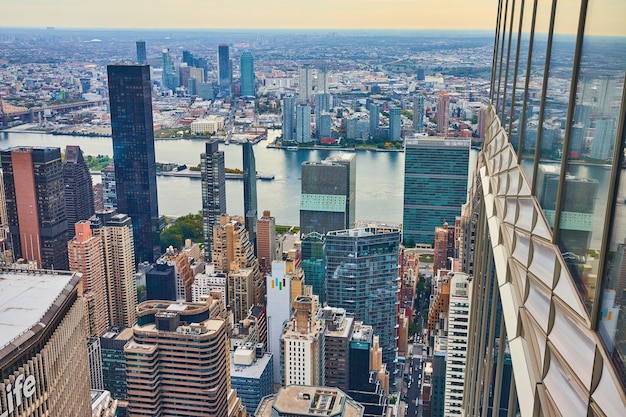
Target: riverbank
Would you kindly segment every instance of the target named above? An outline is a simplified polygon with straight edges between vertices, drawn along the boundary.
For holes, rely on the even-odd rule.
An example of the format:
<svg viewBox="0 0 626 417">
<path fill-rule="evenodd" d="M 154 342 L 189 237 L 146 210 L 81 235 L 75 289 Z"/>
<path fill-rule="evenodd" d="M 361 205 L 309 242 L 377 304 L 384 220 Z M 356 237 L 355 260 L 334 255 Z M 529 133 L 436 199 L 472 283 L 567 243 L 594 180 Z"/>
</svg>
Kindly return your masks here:
<svg viewBox="0 0 626 417">
<path fill-rule="evenodd" d="M 304 150 L 308 151 L 313 150 L 326 150 L 331 151 L 354 152 L 359 151 L 382 152 L 398 152 L 403 153 L 405 149 L 401 148 L 383 148 L 365 147 L 367 146 L 359 147 L 351 147 L 329 146 L 322 145 L 302 146 L 292 146 L 276 145 L 269 142 L 266 147 L 269 148 L 281 149 L 291 151 L 295 151 Z"/>
</svg>

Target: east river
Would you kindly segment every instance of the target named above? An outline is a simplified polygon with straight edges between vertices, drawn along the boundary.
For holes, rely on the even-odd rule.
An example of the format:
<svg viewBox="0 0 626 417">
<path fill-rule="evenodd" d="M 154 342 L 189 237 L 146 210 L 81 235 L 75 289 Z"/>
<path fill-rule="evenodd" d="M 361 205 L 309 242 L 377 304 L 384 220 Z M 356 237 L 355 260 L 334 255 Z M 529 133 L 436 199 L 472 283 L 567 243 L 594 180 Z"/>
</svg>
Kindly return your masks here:
<svg viewBox="0 0 626 417">
<path fill-rule="evenodd" d="M 302 150 L 294 151 L 267 147 L 267 140 L 254 145 L 257 171 L 261 174 L 271 174 L 276 177 L 271 181 L 257 181 L 259 215 L 265 210 L 270 210 L 278 224 L 298 225 L 299 219 L 301 164 L 306 161 L 320 161 L 339 151 L 331 150 Z M 404 152 L 393 152 L 357 151 L 356 206 L 356 220 L 380 221 L 395 224 L 402 223 Z M 201 211 L 201 180 L 188 178 L 157 176 L 159 214 L 175 216 Z M 0 132 L 0 149 L 18 146 L 47 146 L 64 148 L 68 145 L 79 145 L 86 155 L 112 155 L 112 138 L 98 137 L 51 135 L 41 133 L 11 132 Z M 200 155 L 205 149 L 205 141 L 197 139 L 158 139 L 156 143 L 156 161 L 193 165 L 200 163 Z M 607 187 L 610 170 L 600 166 L 573 165 L 571 174 L 584 178 L 596 179 L 599 183 L 593 229 L 592 248 L 599 244 L 607 198 Z M 231 214 L 243 214 L 243 183 L 239 180 L 226 180 L 227 212 Z M 621 240 L 626 229 L 626 207 L 623 203 L 626 196 L 626 181 L 622 181 L 618 197 L 617 218 L 614 229 L 619 231 L 612 239 L 612 248 Z M 242 147 L 236 144 L 220 145 L 220 149 L 224 151 L 226 168 L 242 168 Z M 470 151 L 470 172 L 476 164 L 477 151 Z M 281 131 L 270 131 L 268 136 L 270 141 Z M 99 176 L 94 176 L 94 184 L 100 181 Z"/>
<path fill-rule="evenodd" d="M 268 208 L 279 224 L 298 225 L 299 219 L 301 164 L 306 161 L 320 161 L 337 152 L 332 150 L 308 150 L 290 151 L 285 149 L 267 148 L 267 140 L 254 145 L 257 171 L 261 174 L 271 174 L 276 177 L 271 181 L 257 181 L 259 215 Z M 356 206 L 356 220 L 365 220 L 402 223 L 404 152 L 357 151 Z M 201 181 L 197 179 L 157 176 L 159 214 L 177 216 L 198 212 L 201 208 Z M 86 155 L 112 155 L 112 143 L 110 138 L 79 136 L 69 136 L 19 132 L 0 132 L 0 150 L 15 146 L 47 146 L 64 148 L 68 145 L 79 145 Z M 192 165 L 200 163 L 200 154 L 205 150 L 205 141 L 196 139 L 158 139 L 156 145 L 156 161 Z M 226 180 L 228 214 L 243 214 L 243 182 L 235 180 Z M 220 149 L 224 151 L 226 168 L 242 168 L 242 147 L 235 144 L 225 145 L 220 143 Z M 270 131 L 270 140 L 278 132 Z M 99 177 L 94 176 L 94 183 L 99 182 Z"/>
</svg>

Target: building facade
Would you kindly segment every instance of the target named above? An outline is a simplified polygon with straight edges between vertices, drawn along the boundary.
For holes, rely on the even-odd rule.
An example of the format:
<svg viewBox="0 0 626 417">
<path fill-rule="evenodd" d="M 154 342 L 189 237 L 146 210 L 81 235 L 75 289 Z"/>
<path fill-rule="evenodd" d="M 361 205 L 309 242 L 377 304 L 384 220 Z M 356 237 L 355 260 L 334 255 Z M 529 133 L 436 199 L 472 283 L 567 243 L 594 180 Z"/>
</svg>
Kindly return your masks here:
<svg viewBox="0 0 626 417">
<path fill-rule="evenodd" d="M 329 232 L 326 236 L 325 256 L 326 260 L 326 302 L 331 306 L 341 308 L 354 315 L 356 319 L 372 326 L 375 332 L 380 338 L 380 344 L 383 350 L 383 360 L 389 369 L 393 369 L 393 364 L 396 357 L 396 333 L 399 246 L 400 242 L 400 231 L 397 227 L 378 225 L 361 228 Z"/>
<path fill-rule="evenodd" d="M 147 64 L 146 43 L 142 40 L 138 40 L 140 41 L 136 41 L 136 48 L 137 64 L 142 65 Z"/>
<path fill-rule="evenodd" d="M 420 92 L 413 98 L 413 131 L 420 133 L 424 131 L 424 97 Z"/>
<path fill-rule="evenodd" d="M 389 141 L 401 141 L 401 128 L 402 130 L 401 121 L 401 108 L 395 107 L 390 109 L 389 114 L 389 133 L 388 137 Z"/>
<path fill-rule="evenodd" d="M 295 115 L 294 115 L 296 99 L 292 96 L 288 96 L 283 99 L 282 104 L 282 131 L 283 141 L 289 142 L 294 141 L 294 125 Z"/>
<path fill-rule="evenodd" d="M 302 233 L 309 233 L 316 232 L 324 234 L 332 230 L 342 230 L 353 227 L 355 223 L 356 165 L 356 159 L 354 154 L 341 154 L 328 158 L 321 162 L 303 162 L 302 167 L 300 218 L 300 226 Z"/>
<path fill-rule="evenodd" d="M 85 341 L 86 331 L 83 302 L 79 292 L 82 278 L 79 273 L 41 270 L 18 271 L 3 268 L 0 272 L 0 303 L 2 307 L 0 314 L 0 389 L 3 394 L 0 398 L 0 415 L 17 417 L 69 415 L 83 417 L 91 417 L 90 381 L 89 365 Z"/>
<path fill-rule="evenodd" d="M 218 144 L 215 140 L 206 144 L 206 152 L 201 154 L 202 205 L 204 244 L 204 258 L 208 263 L 211 259 L 213 248 L 213 227 L 219 224 L 219 218 L 226 213 L 225 167 L 224 164 L 224 155 L 223 151 L 219 151 Z"/>
<path fill-rule="evenodd" d="M 450 102 L 450 97 L 448 93 L 443 92 L 440 93 L 438 98 L 437 113 L 437 133 L 442 136 L 447 136 L 449 126 L 449 122 L 450 108 L 449 110 Z"/>
<path fill-rule="evenodd" d="M 68 145 L 65 150 L 65 157 L 63 163 L 63 173 L 65 188 L 65 194 L 66 212 L 68 232 L 69 238 L 74 237 L 74 224 L 82 220 L 88 220 L 94 213 L 94 202 L 93 187 L 90 172 L 79 146 Z"/>
<path fill-rule="evenodd" d="M 108 298 L 103 241 L 101 236 L 94 236 L 91 230 L 89 221 L 82 221 L 75 224 L 75 237 L 68 244 L 69 270 L 81 272 L 83 280 L 83 294 L 84 302 L 87 312 L 88 337 L 97 338 L 109 327 Z"/>
<path fill-rule="evenodd" d="M 325 321 L 318 317 L 318 308 L 317 301 L 314 297 L 300 296 L 293 301 L 293 314 L 290 320 L 285 323 L 280 338 L 281 382 L 283 386 L 296 385 L 314 385 L 325 386 Z"/>
<path fill-rule="evenodd" d="M 23 258 L 29 261 L 36 261 L 38 268 L 68 270 L 67 246 L 68 236 L 64 187 L 63 170 L 60 148 L 13 147 L 2 151 L 1 155 L 8 225 L 15 259 Z"/>
<path fill-rule="evenodd" d="M 93 235 L 102 239 L 104 252 L 105 269 L 107 288 L 109 323 L 113 326 L 133 327 L 135 321 L 135 309 L 137 301 L 135 274 L 135 263 L 132 224 L 130 217 L 124 214 L 119 214 L 112 210 L 99 211 L 89 220 Z"/>
<path fill-rule="evenodd" d="M 408 248 L 416 244 L 433 244 L 435 228 L 440 226 L 445 221 L 452 223 L 461 213 L 461 206 L 467 201 L 467 190 L 470 150 L 470 141 L 438 138 L 407 138 L 405 142 L 405 169 L 403 219 L 403 242 Z"/>
<path fill-rule="evenodd" d="M 324 235 L 314 232 L 303 236 L 301 242 L 301 249 L 302 253 L 301 268 L 303 269 L 305 278 L 305 284 L 311 286 L 313 294 L 318 296 L 321 304 L 323 305 L 326 299 L 325 292 L 326 264 L 324 255 L 325 239 Z"/>
<path fill-rule="evenodd" d="M 220 97 L 225 98 L 231 97 L 232 91 L 232 67 L 229 52 L 229 45 L 224 43 L 218 45 L 218 52 L 217 61 L 218 75 L 219 93 Z"/>
<path fill-rule="evenodd" d="M 257 222 L 257 243 L 256 247 L 257 251 L 257 256 L 262 272 L 271 272 L 271 263 L 278 258 L 277 251 L 277 244 L 275 218 L 271 216 L 270 210 L 265 210 L 262 217 Z"/>
<path fill-rule="evenodd" d="M 243 176 L 245 224 L 251 242 L 254 248 L 255 255 L 257 253 L 256 244 L 258 207 L 257 206 L 257 183 L 256 164 L 253 146 L 249 141 L 242 144 L 243 160 Z"/>
<path fill-rule="evenodd" d="M 243 53 L 240 59 L 240 81 L 241 85 L 240 94 L 243 97 L 255 97 L 255 85 L 254 62 L 254 58 L 250 52 L 243 52 Z"/>
<path fill-rule="evenodd" d="M 474 179 L 475 191 L 467 227 L 476 235 L 471 309 L 478 314 L 470 321 L 464 407 L 466 415 L 477 415 L 486 404 L 480 402 L 490 391 L 495 405 L 506 396 L 522 417 L 538 414 L 578 416 L 626 414 L 625 321 L 623 295 L 616 292 L 621 270 L 614 255 L 626 235 L 623 199 L 624 178 L 623 161 L 625 109 L 624 78 L 626 67 L 624 28 L 620 27 L 610 46 L 595 35 L 605 26 L 608 2 L 549 2 L 499 3 L 489 103 L 485 139 Z M 616 128 L 608 135 L 613 144 L 608 163 L 590 158 L 593 147 L 577 148 L 578 128 L 589 141 L 597 140 L 592 131 L 601 120 L 614 120 Z M 556 189 L 552 206 L 541 202 L 541 166 L 557 166 Z M 579 187 L 569 187 L 571 177 L 597 182 L 604 196 L 580 195 Z M 513 390 L 503 385 L 507 349 L 512 363 Z M 591 233 L 590 240 L 574 241 L 563 238 L 574 231 Z M 570 205 L 578 199 L 583 205 Z"/>
<path fill-rule="evenodd" d="M 160 232 L 156 180 L 156 166 L 155 157 L 150 70 L 149 65 L 107 65 L 111 116 L 112 138 L 117 200 L 117 208 L 119 212 L 127 214 L 132 218 L 135 258 L 137 262 L 149 261 L 153 262 L 159 255 L 159 236 Z"/>
<path fill-rule="evenodd" d="M 219 316 L 223 309 L 221 301 L 210 300 L 221 305 L 221 309 L 208 303 L 179 303 L 145 302 L 138 306 L 138 323 L 133 328 L 133 340 L 124 346 L 130 415 L 155 417 L 177 415 L 244 417 L 246 412 L 230 383 L 230 363 L 228 329 L 228 322 Z M 186 364 L 182 369 L 180 363 Z"/>
<path fill-rule="evenodd" d="M 311 134 L 311 107 L 307 105 L 301 104 L 296 107 L 296 130 L 294 140 L 298 143 L 306 143 L 311 142 L 312 135 Z"/>
</svg>

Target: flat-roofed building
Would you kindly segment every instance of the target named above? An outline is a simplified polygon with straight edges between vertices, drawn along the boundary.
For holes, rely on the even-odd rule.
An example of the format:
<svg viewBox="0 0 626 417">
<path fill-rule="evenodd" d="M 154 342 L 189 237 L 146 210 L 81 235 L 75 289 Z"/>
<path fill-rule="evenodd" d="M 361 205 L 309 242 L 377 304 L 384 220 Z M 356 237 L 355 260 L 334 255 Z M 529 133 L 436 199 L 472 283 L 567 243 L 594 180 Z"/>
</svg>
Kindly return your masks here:
<svg viewBox="0 0 626 417">
<path fill-rule="evenodd" d="M 80 292 L 82 277 L 80 273 L 39 270 L 29 270 L 25 272 L 2 268 L 0 272 L 0 393 L 0 415 L 15 417 L 46 416 L 72 416 L 87 417 L 91 415 L 90 385 L 89 366 L 85 341 L 86 335 L 83 302 Z"/>
<path fill-rule="evenodd" d="M 270 397 L 266 397 L 257 409 L 254 415 L 256 417 L 310 417 L 322 415 L 336 417 L 362 417 L 364 414 L 364 407 L 355 401 L 339 389 L 316 386 L 291 385 L 280 389 L 278 393 Z"/>
</svg>

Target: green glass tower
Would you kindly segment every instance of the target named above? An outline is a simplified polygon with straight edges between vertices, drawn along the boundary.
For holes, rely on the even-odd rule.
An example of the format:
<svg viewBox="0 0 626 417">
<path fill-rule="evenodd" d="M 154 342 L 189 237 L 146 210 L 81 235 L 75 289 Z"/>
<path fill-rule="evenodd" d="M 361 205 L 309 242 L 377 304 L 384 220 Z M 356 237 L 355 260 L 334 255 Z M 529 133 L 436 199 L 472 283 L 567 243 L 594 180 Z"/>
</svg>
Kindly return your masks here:
<svg viewBox="0 0 626 417">
<path fill-rule="evenodd" d="M 435 228 L 440 226 L 444 221 L 453 222 L 455 218 L 461 214 L 461 206 L 466 202 L 470 148 L 470 140 L 458 140 L 430 138 L 407 139 L 405 145 L 405 172 L 403 218 L 403 241 L 406 246 L 412 246 L 416 244 L 433 244 Z"/>
</svg>

